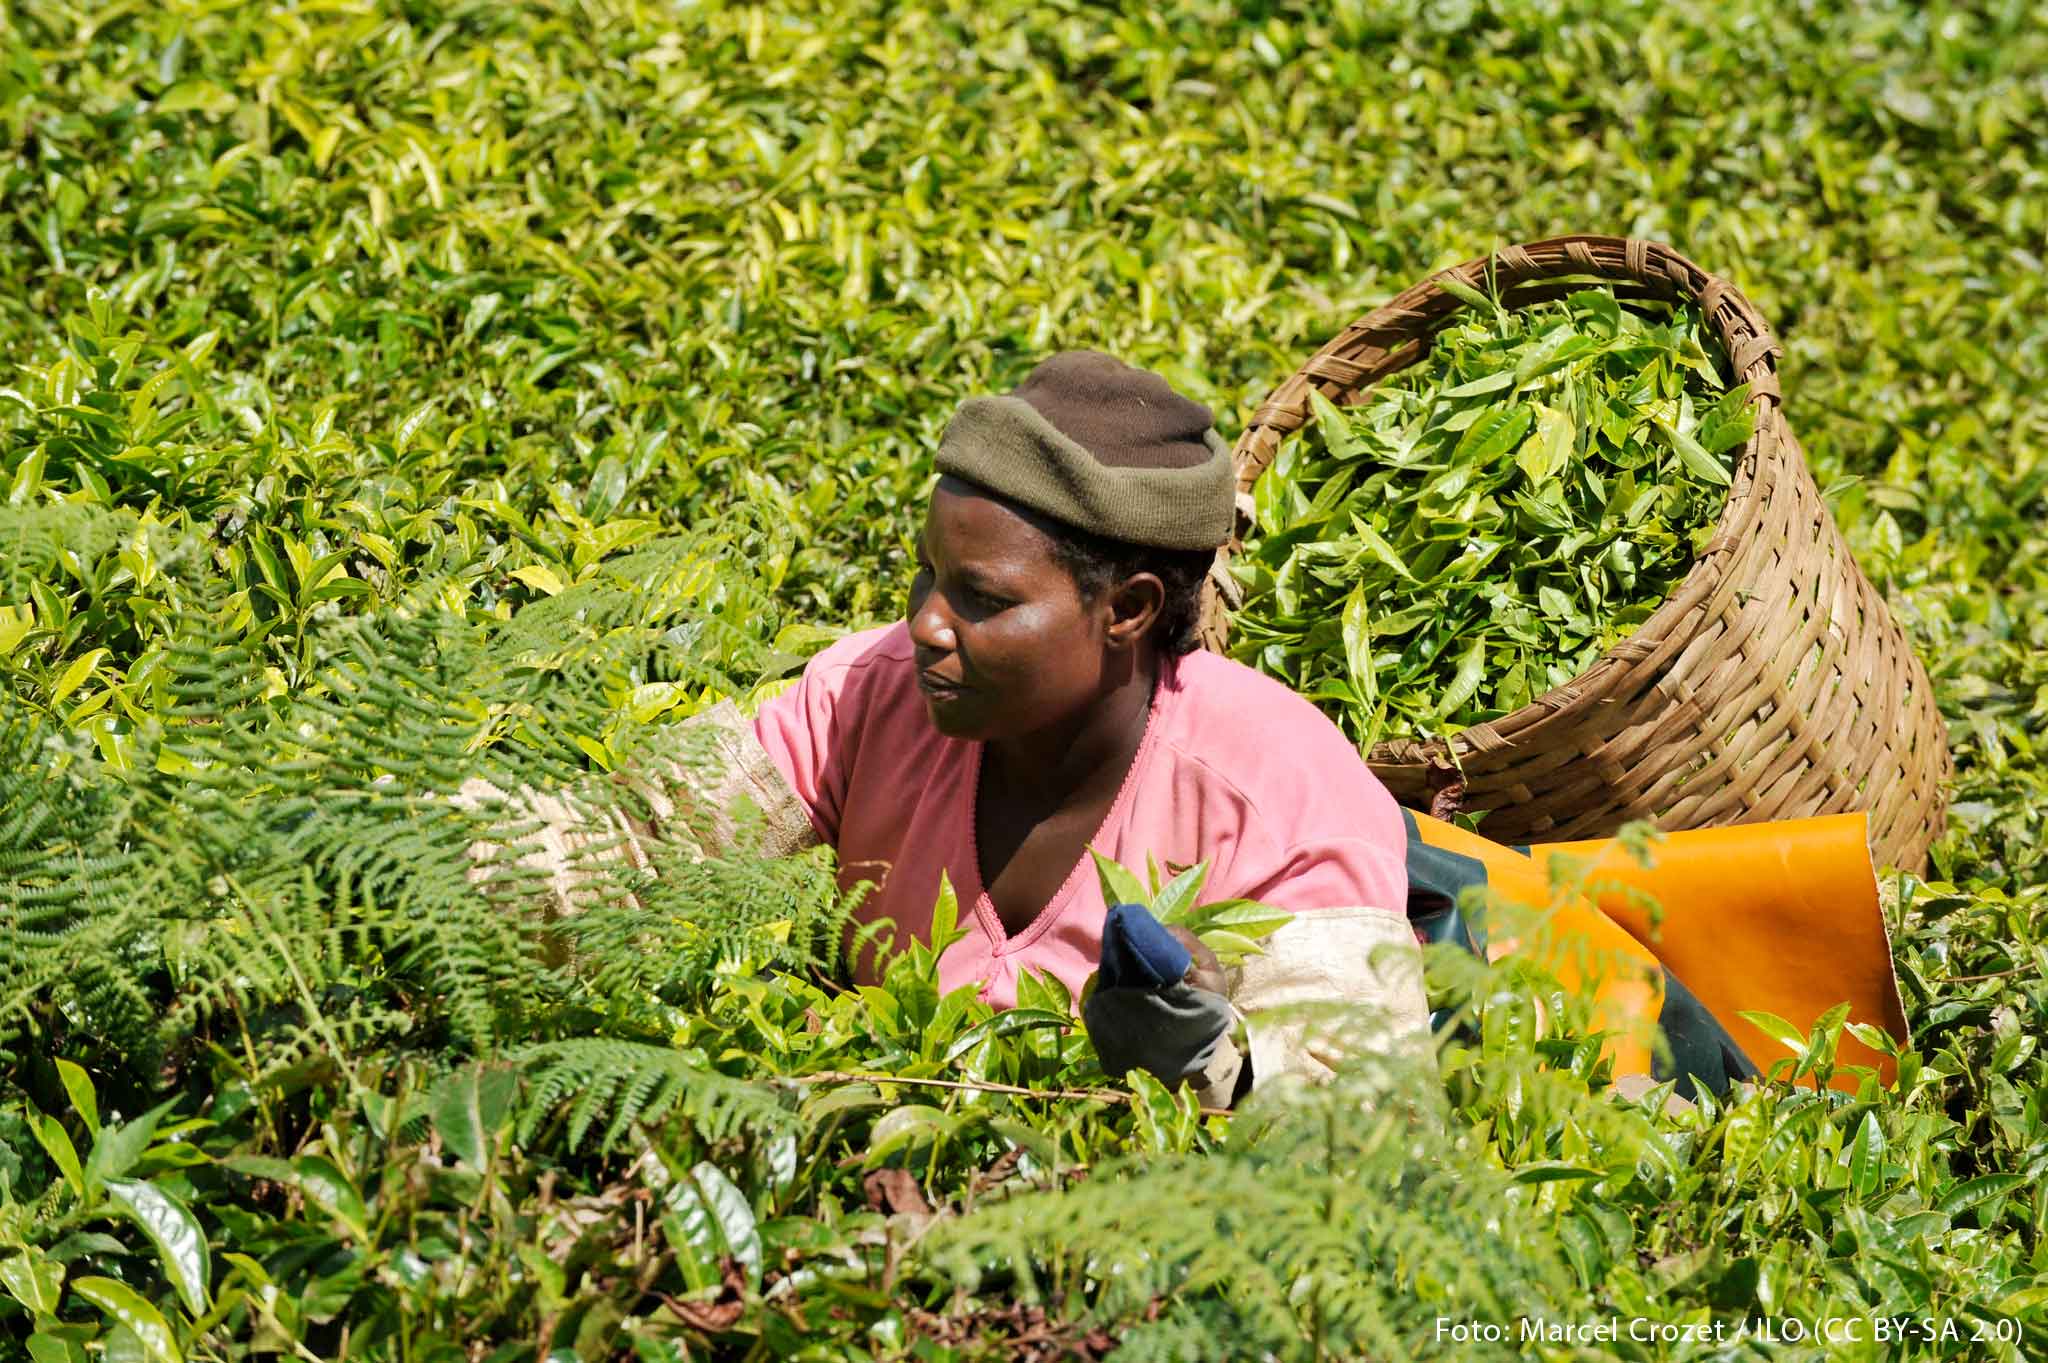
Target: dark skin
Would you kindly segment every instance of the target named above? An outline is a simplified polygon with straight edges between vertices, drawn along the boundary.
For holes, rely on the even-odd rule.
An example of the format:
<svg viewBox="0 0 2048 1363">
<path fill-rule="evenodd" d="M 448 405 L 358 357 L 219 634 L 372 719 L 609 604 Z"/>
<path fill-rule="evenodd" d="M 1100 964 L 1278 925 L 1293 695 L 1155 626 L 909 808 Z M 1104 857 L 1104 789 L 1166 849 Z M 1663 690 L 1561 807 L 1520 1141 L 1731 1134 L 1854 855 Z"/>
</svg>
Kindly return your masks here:
<svg viewBox="0 0 2048 1363">
<path fill-rule="evenodd" d="M 921 675 L 960 689 L 924 692 L 927 715 L 942 734 L 984 743 L 974 825 L 982 878 L 1007 934 L 1023 932 L 1071 874 L 1112 806 L 1141 743 L 1163 657 L 1151 636 L 1165 602 L 1165 586 L 1155 574 L 1139 572 L 1089 598 L 1055 557 L 1045 518 L 947 474 L 933 492 L 918 551 L 918 573 L 910 590 L 905 614 Z M 1213 954 L 1190 934 L 1173 929 L 1195 958 L 1189 983 L 1223 992 Z"/>
</svg>

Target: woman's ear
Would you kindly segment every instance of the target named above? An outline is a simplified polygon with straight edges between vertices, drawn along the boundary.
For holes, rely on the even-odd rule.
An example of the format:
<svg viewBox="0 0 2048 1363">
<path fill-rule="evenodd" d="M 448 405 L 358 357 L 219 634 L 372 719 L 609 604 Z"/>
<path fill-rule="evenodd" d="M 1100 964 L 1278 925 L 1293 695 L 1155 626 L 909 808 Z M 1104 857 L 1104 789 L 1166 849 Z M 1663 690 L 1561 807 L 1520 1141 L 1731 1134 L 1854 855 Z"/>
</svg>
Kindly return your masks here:
<svg viewBox="0 0 2048 1363">
<path fill-rule="evenodd" d="M 1110 621 L 1106 631 L 1109 643 L 1120 648 L 1133 647 L 1144 637 L 1163 610 L 1166 589 L 1161 578 L 1151 572 L 1141 572 L 1131 576 L 1109 592 Z"/>
</svg>

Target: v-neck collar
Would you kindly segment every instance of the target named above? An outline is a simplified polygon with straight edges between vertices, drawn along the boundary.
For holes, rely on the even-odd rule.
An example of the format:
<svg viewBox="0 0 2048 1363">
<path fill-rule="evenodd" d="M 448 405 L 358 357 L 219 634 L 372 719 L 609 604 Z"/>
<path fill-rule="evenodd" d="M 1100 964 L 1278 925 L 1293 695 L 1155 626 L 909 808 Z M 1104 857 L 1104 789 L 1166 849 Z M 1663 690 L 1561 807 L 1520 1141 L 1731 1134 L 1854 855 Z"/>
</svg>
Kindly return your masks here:
<svg viewBox="0 0 2048 1363">
<path fill-rule="evenodd" d="M 966 817 L 967 875 L 971 877 L 973 912 L 992 944 L 991 955 L 999 958 L 1027 948 L 1044 935 L 1066 911 L 1093 869 L 1088 847 L 1102 848 L 1108 835 L 1124 818 L 1161 730 L 1161 717 L 1175 688 L 1178 658 L 1163 658 L 1155 681 L 1141 740 L 1117 794 L 1097 831 L 1087 840 L 1073 868 L 1045 906 L 1017 935 L 1009 935 L 983 879 L 978 843 L 979 780 L 986 743 L 980 740 L 970 744 Z"/>
</svg>

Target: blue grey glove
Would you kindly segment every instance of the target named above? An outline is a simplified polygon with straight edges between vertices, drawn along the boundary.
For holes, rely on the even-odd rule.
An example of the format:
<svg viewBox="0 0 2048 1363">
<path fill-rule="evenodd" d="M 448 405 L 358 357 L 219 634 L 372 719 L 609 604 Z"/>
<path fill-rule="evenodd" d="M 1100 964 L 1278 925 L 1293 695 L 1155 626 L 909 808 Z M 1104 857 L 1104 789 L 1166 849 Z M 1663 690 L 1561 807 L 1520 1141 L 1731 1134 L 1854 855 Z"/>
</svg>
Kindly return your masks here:
<svg viewBox="0 0 2048 1363">
<path fill-rule="evenodd" d="M 1083 1019 L 1106 1073 L 1119 1079 L 1132 1068 L 1145 1069 L 1170 1087 L 1204 1075 L 1228 1034 L 1234 1017 L 1223 996 L 1184 981 L 1192 959 L 1187 949 L 1140 904 L 1124 903 L 1112 906 L 1106 918 L 1095 989 L 1083 1009 Z"/>
</svg>

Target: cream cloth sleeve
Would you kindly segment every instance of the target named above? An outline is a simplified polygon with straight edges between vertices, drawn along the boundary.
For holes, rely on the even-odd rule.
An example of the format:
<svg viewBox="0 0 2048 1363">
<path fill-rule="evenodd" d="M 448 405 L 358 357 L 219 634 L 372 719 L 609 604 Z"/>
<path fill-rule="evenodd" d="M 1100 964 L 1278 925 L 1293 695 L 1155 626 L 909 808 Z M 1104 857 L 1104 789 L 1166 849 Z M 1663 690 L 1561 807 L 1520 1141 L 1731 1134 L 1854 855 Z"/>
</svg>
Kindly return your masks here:
<svg viewBox="0 0 2048 1363">
<path fill-rule="evenodd" d="M 743 834 L 753 834 L 752 849 L 765 856 L 789 855 L 821 841 L 807 812 L 735 703 L 728 699 L 673 726 L 624 769 L 551 794 L 526 786 L 511 794 L 478 777 L 463 783 L 451 801 L 473 811 L 494 797 L 506 800 L 505 827 L 538 821 L 536 829 L 495 843 L 524 849 L 518 864 L 543 872 L 557 912 L 572 913 L 591 897 L 590 881 L 602 874 L 595 866 L 574 864 L 582 848 L 610 845 L 610 854 L 641 870 L 652 866 L 648 846 L 657 840 L 683 842 L 693 860 L 734 850 Z M 613 783 L 626 786 L 644 798 L 650 818 L 634 817 L 618 806 L 617 796 L 599 802 L 591 797 Z M 469 846 L 471 882 L 481 881 L 494 842 L 486 838 Z"/>
<path fill-rule="evenodd" d="M 1390 1059 L 1418 1059 L 1428 1054 L 1429 1028 L 1420 951 L 1404 916 L 1375 907 L 1303 909 L 1262 942 L 1263 952 L 1227 972 L 1230 1003 L 1242 1022 L 1255 1088 L 1278 1082 L 1318 1082 L 1328 1079 L 1346 1058 L 1370 1053 Z M 1246 1056 L 1235 1044 L 1222 1045 L 1197 1085 L 1203 1103 L 1227 1107 Z M 1338 1003 L 1360 1010 L 1361 1016 L 1334 1027 L 1307 1016 L 1276 1016 L 1273 1010 Z"/>
</svg>

